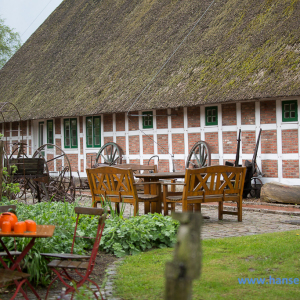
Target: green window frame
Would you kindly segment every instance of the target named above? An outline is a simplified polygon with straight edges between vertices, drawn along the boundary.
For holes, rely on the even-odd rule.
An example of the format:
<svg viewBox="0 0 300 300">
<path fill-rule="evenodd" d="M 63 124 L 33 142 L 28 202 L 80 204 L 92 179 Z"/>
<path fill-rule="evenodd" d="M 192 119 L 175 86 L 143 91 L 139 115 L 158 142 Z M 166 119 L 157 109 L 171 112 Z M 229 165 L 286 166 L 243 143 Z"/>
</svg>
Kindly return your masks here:
<svg viewBox="0 0 300 300">
<path fill-rule="evenodd" d="M 142 112 L 143 129 L 152 129 L 153 127 L 153 113 L 152 111 Z"/>
<path fill-rule="evenodd" d="M 211 107 L 206 107 L 205 110 L 205 125 L 207 126 L 214 125 L 218 125 L 218 108 L 217 106 L 213 106 Z"/>
<path fill-rule="evenodd" d="M 54 144 L 54 133 L 53 120 L 47 120 L 47 143 L 50 144 Z M 47 148 L 53 148 L 53 146 L 48 145 Z"/>
<path fill-rule="evenodd" d="M 92 147 L 96 148 L 100 148 L 101 146 L 101 118 L 100 116 L 96 116 L 94 117 L 86 117 L 86 147 L 88 148 L 92 148 Z"/>
<path fill-rule="evenodd" d="M 78 148 L 77 128 L 77 119 L 75 118 L 72 118 L 68 119 L 64 119 L 64 147 L 67 148 Z"/>
<path fill-rule="evenodd" d="M 289 122 L 298 121 L 298 105 L 297 100 L 291 100 L 289 101 L 282 101 L 282 122 Z"/>
</svg>

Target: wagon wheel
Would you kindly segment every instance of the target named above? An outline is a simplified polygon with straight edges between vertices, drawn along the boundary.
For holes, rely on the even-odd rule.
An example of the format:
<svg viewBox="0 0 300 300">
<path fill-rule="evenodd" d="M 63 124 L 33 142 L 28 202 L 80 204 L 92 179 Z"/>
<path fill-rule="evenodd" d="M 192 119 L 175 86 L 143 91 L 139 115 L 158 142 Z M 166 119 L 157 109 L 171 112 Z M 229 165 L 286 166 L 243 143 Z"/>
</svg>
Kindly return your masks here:
<svg viewBox="0 0 300 300">
<path fill-rule="evenodd" d="M 116 143 L 110 142 L 108 143 L 107 143 L 101 147 L 96 157 L 95 164 L 95 166 L 101 164 L 101 157 L 104 161 L 104 164 L 111 166 L 111 165 L 122 164 L 122 157 L 123 151 Z"/>
<path fill-rule="evenodd" d="M 250 194 L 252 198 L 260 198 L 260 195 L 261 189 L 263 185 L 262 181 L 257 177 L 252 177 L 251 180 L 251 187 Z"/>
<path fill-rule="evenodd" d="M 38 158 L 45 157 L 45 170 L 47 170 L 49 174 L 49 183 L 45 183 L 35 182 L 36 189 L 35 190 L 35 197 L 37 192 L 37 188 L 39 188 L 39 191 L 43 194 L 40 196 L 44 199 L 48 198 L 56 200 L 63 200 L 66 198 L 72 182 L 72 176 L 71 165 L 69 160 L 65 152 L 59 147 L 53 144 L 44 144 L 36 150 L 33 156 Z"/>
<path fill-rule="evenodd" d="M 207 143 L 203 141 L 198 141 L 192 148 L 187 159 L 186 164 L 186 168 L 199 168 L 212 165 L 211 164 L 211 155 L 209 147 Z"/>
</svg>

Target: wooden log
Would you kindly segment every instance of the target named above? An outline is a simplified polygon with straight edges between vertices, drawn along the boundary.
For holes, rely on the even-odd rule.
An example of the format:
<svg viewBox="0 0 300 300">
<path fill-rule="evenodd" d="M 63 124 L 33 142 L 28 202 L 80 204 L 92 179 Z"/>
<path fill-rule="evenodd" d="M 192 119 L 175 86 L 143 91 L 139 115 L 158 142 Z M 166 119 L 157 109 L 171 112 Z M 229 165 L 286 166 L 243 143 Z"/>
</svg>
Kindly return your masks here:
<svg viewBox="0 0 300 300">
<path fill-rule="evenodd" d="M 200 232 L 202 221 L 201 214 L 189 212 L 179 213 L 174 213 L 173 211 L 172 216 L 173 218 L 180 221 L 180 225 L 177 236 L 177 242 L 175 246 L 173 261 L 166 263 L 166 270 L 165 275 L 166 279 L 165 300 L 192 300 L 192 281 L 200 276 L 201 268 L 201 245 Z"/>
<path fill-rule="evenodd" d="M 300 204 L 300 186 L 295 186 L 282 184 L 277 182 L 272 182 L 264 184 L 261 190 L 260 200 L 263 202 L 289 203 L 292 204 Z"/>
</svg>

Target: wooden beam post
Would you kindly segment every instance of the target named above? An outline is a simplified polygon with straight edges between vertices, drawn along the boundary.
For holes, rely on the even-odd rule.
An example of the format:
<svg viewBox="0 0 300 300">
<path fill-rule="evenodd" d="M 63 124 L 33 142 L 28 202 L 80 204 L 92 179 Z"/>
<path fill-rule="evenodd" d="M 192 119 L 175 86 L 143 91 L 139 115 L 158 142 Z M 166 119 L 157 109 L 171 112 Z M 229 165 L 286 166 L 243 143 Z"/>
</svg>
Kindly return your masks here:
<svg viewBox="0 0 300 300">
<path fill-rule="evenodd" d="M 202 221 L 202 217 L 200 213 L 193 213 L 191 212 L 177 213 L 172 212 L 172 217 L 181 223 L 178 231 L 177 240 L 175 247 L 173 261 L 166 263 L 166 271 L 165 275 L 166 279 L 165 300 L 188 300 L 192 299 L 192 281 L 200 276 L 201 270 L 201 245 L 200 232 Z"/>
</svg>

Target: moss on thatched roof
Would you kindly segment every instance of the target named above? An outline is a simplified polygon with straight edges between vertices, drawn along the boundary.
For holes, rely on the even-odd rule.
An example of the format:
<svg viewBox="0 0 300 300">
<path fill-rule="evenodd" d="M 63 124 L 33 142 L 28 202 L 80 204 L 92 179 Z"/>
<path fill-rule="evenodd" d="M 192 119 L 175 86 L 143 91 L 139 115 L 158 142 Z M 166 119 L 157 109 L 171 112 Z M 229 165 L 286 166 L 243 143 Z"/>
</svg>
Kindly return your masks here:
<svg viewBox="0 0 300 300">
<path fill-rule="evenodd" d="M 210 0 L 65 0 L 48 18 L 0 71 L 0 100 L 12 102 L 19 107 L 22 119 L 35 119 L 65 116 L 74 116 L 127 111 L 133 102 L 169 57 L 212 1 Z M 300 95 L 300 0 L 216 0 L 183 45 L 140 98 L 132 109 L 140 110 L 185 106 L 192 106 L 207 103 L 216 103 L 273 97 Z"/>
</svg>

